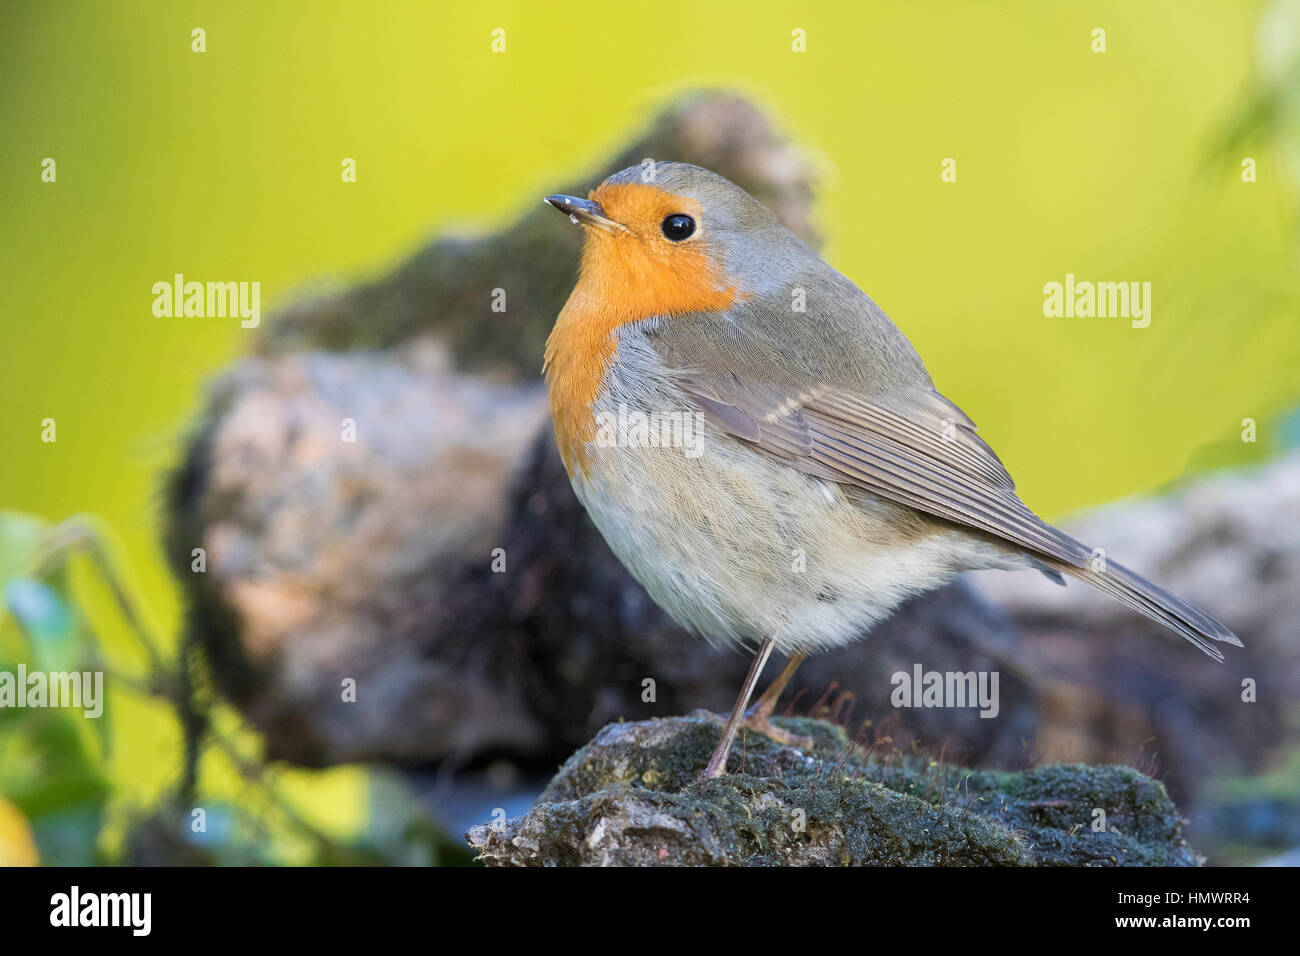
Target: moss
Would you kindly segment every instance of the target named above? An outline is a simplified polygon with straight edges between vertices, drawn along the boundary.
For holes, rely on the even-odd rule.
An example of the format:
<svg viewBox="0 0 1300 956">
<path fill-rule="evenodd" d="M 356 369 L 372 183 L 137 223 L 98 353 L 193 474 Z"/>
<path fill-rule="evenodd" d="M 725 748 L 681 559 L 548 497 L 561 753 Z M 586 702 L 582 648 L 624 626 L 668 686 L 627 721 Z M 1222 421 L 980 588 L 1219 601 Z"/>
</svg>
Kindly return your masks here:
<svg viewBox="0 0 1300 956">
<path fill-rule="evenodd" d="M 781 725 L 815 741 L 808 751 L 778 745 L 764 736 L 741 732 L 724 777 L 706 781 L 696 780 L 717 741 L 721 721 L 715 715 L 697 711 L 687 717 L 608 725 L 565 763 L 527 816 L 498 828 L 477 826 L 467 835 L 486 863 L 502 865 L 922 865 L 1005 866 L 1056 865 L 1196 865 L 1201 859 L 1183 842 L 1181 818 L 1161 784 L 1125 766 L 1048 765 L 1017 773 L 978 771 L 916 759 L 880 764 L 851 743 L 840 726 L 807 719 L 780 719 Z M 1098 808 L 1105 813 L 1105 829 L 1093 830 Z"/>
</svg>

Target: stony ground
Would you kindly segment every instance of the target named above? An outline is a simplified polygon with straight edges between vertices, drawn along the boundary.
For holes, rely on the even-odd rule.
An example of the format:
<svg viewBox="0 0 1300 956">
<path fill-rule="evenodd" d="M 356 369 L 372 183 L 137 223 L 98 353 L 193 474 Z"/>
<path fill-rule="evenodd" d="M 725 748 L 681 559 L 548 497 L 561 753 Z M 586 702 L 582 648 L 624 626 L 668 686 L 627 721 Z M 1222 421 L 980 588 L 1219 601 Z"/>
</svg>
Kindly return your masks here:
<svg viewBox="0 0 1300 956">
<path fill-rule="evenodd" d="M 524 818 L 472 827 L 466 838 L 488 865 L 1011 866 L 1062 865 L 1094 866 L 1199 865 L 1203 860 L 1182 838 L 1183 821 L 1162 784 L 1130 768 L 1118 766 L 1046 765 L 1018 773 L 975 771 L 921 760 L 873 759 L 849 741 L 842 728 L 829 722 L 791 718 L 779 723 L 815 741 L 808 751 L 776 744 L 765 737 L 741 732 L 725 777 L 703 782 L 695 779 L 720 735 L 721 717 L 698 710 L 685 717 L 610 724 L 568 760 Z"/>
</svg>

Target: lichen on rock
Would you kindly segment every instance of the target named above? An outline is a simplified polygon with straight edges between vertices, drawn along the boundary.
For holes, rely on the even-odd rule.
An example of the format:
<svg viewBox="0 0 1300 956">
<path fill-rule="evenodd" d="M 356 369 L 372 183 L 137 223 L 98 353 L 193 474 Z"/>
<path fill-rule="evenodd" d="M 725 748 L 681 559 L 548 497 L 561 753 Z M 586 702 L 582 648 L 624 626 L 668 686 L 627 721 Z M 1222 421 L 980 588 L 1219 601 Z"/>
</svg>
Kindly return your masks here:
<svg viewBox="0 0 1300 956">
<path fill-rule="evenodd" d="M 702 710 L 685 717 L 610 724 L 569 758 L 529 812 L 520 819 L 475 826 L 466 837 L 487 865 L 1010 866 L 1061 865 L 1199 865 L 1203 859 L 1184 842 L 1182 818 L 1160 783 L 1131 768 L 1119 766 L 1046 765 L 1019 772 L 968 770 L 919 758 L 876 759 L 852 742 L 837 724 L 802 718 L 777 719 L 782 726 L 814 740 L 808 751 L 777 744 L 764 736 L 741 731 L 724 777 L 706 781 L 696 779 L 718 739 L 722 718 Z"/>
</svg>

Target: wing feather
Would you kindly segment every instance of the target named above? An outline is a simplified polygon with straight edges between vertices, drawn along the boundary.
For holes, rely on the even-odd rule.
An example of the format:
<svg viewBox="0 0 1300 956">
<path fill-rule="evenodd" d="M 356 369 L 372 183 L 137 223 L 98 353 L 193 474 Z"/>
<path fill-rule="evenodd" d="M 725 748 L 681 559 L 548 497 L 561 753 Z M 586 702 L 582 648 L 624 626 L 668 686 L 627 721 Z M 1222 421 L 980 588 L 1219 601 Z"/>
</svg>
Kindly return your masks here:
<svg viewBox="0 0 1300 956">
<path fill-rule="evenodd" d="M 934 388 L 910 345 L 867 298 L 855 289 L 857 310 L 809 321 L 800 350 L 783 346 L 787 318 L 745 306 L 724 316 L 679 317 L 659 324 L 652 340 L 680 388 L 719 428 L 755 449 L 810 474 L 859 488 L 917 511 L 991 536 L 1027 554 L 1047 574 L 1063 572 L 1101 589 L 1143 615 L 1170 628 L 1213 657 L 1223 658 L 1210 641 L 1240 643 L 1227 627 L 1171 593 L 1110 561 L 1104 571 L 1091 567 L 1091 549 L 1038 518 L 1016 495 L 1014 482 L 993 450 L 977 435 L 973 421 Z M 882 349 L 890 351 L 889 361 L 870 359 Z M 869 358 L 866 368 L 850 360 L 852 354 Z"/>
</svg>

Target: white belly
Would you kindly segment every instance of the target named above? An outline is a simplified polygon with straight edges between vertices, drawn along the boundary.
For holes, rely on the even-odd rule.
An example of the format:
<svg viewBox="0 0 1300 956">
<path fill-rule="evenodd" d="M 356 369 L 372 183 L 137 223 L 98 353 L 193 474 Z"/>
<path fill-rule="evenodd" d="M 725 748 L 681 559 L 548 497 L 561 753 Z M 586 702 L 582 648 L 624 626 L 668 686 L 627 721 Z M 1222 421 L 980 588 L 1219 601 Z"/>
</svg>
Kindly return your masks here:
<svg viewBox="0 0 1300 956">
<path fill-rule="evenodd" d="M 680 624 L 714 642 L 776 640 L 781 651 L 828 649 L 855 640 L 912 594 L 938 586 L 965 568 L 1018 566 L 1006 552 L 860 490 L 804 474 L 721 432 L 696 412 L 640 350 L 635 350 L 636 368 L 612 368 L 596 406 L 598 421 L 608 425 L 588 449 L 586 472 L 575 475 L 574 489 L 614 552 L 659 605 Z M 668 447 L 646 447 L 650 437 L 668 438 Z M 656 428 L 639 431 L 638 411 Z"/>
</svg>

